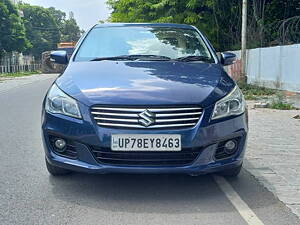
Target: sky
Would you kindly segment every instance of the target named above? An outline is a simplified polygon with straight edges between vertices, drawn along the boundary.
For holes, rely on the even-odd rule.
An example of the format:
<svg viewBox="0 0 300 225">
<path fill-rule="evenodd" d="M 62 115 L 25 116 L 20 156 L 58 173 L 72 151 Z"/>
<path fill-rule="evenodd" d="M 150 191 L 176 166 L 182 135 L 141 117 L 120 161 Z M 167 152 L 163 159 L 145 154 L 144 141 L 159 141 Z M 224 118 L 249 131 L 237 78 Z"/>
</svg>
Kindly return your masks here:
<svg viewBox="0 0 300 225">
<path fill-rule="evenodd" d="M 106 4 L 106 0 L 22 0 L 23 2 L 28 3 L 32 5 L 37 5 L 45 7 L 54 7 L 58 9 L 67 13 L 68 16 L 70 11 L 73 11 L 76 20 L 80 27 L 85 30 L 94 25 L 100 20 L 105 20 L 110 16 L 110 12 Z"/>
</svg>

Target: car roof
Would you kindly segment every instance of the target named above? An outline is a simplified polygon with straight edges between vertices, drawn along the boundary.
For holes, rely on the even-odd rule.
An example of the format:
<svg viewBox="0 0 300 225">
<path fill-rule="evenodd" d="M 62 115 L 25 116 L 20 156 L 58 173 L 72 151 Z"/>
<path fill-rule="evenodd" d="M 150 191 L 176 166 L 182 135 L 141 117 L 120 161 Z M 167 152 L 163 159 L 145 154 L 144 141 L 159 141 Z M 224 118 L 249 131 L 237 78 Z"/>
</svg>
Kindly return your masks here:
<svg viewBox="0 0 300 225">
<path fill-rule="evenodd" d="M 95 25 L 95 28 L 110 27 L 129 27 L 133 26 L 138 27 L 136 26 L 145 27 L 165 27 L 174 28 L 191 29 L 195 29 L 193 26 L 185 24 L 166 23 L 105 23 L 103 24 L 99 24 Z"/>
</svg>

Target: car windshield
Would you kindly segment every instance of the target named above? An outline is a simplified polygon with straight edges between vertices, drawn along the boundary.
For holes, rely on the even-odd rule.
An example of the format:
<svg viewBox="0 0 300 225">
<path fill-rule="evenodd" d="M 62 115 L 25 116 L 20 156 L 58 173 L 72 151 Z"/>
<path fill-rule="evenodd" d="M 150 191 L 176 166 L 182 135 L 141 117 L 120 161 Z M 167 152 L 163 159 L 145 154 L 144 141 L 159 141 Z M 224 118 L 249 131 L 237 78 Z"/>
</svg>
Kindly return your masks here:
<svg viewBox="0 0 300 225">
<path fill-rule="evenodd" d="M 184 59 L 192 59 L 192 61 L 201 61 L 214 62 L 211 54 L 203 40 L 196 30 L 158 27 L 101 27 L 92 30 L 84 40 L 75 58 L 75 61 L 120 60 L 161 60 Z"/>
</svg>

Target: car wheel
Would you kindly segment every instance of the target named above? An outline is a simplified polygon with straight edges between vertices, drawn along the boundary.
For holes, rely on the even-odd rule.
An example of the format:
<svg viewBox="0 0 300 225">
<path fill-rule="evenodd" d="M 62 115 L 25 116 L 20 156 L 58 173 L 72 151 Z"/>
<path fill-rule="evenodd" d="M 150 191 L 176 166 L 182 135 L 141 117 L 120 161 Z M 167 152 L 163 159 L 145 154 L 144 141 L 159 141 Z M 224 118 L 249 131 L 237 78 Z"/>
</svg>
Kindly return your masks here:
<svg viewBox="0 0 300 225">
<path fill-rule="evenodd" d="M 223 176 L 232 177 L 237 177 L 239 174 L 242 168 L 242 165 L 239 166 L 234 168 L 233 168 L 225 170 L 219 173 Z"/>
<path fill-rule="evenodd" d="M 52 165 L 46 160 L 45 159 L 46 163 L 46 166 L 49 173 L 53 176 L 61 176 L 66 175 L 71 173 L 71 171 L 69 170 L 58 167 Z"/>
</svg>

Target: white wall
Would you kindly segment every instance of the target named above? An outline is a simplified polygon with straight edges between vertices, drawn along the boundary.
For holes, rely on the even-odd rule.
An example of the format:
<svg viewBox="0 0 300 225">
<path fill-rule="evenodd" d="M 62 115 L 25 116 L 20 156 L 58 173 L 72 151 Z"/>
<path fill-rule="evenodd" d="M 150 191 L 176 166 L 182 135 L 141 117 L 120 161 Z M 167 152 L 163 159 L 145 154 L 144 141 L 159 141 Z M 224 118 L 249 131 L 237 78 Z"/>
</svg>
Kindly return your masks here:
<svg viewBox="0 0 300 225">
<path fill-rule="evenodd" d="M 248 50 L 247 54 L 248 56 L 247 63 L 247 67 L 248 83 L 255 84 L 253 83 L 263 86 L 296 92 L 300 92 L 300 44 L 294 44 L 296 45 L 281 46 L 264 48 L 252 49 Z M 237 51 L 235 52 L 240 59 L 240 51 Z"/>
</svg>

